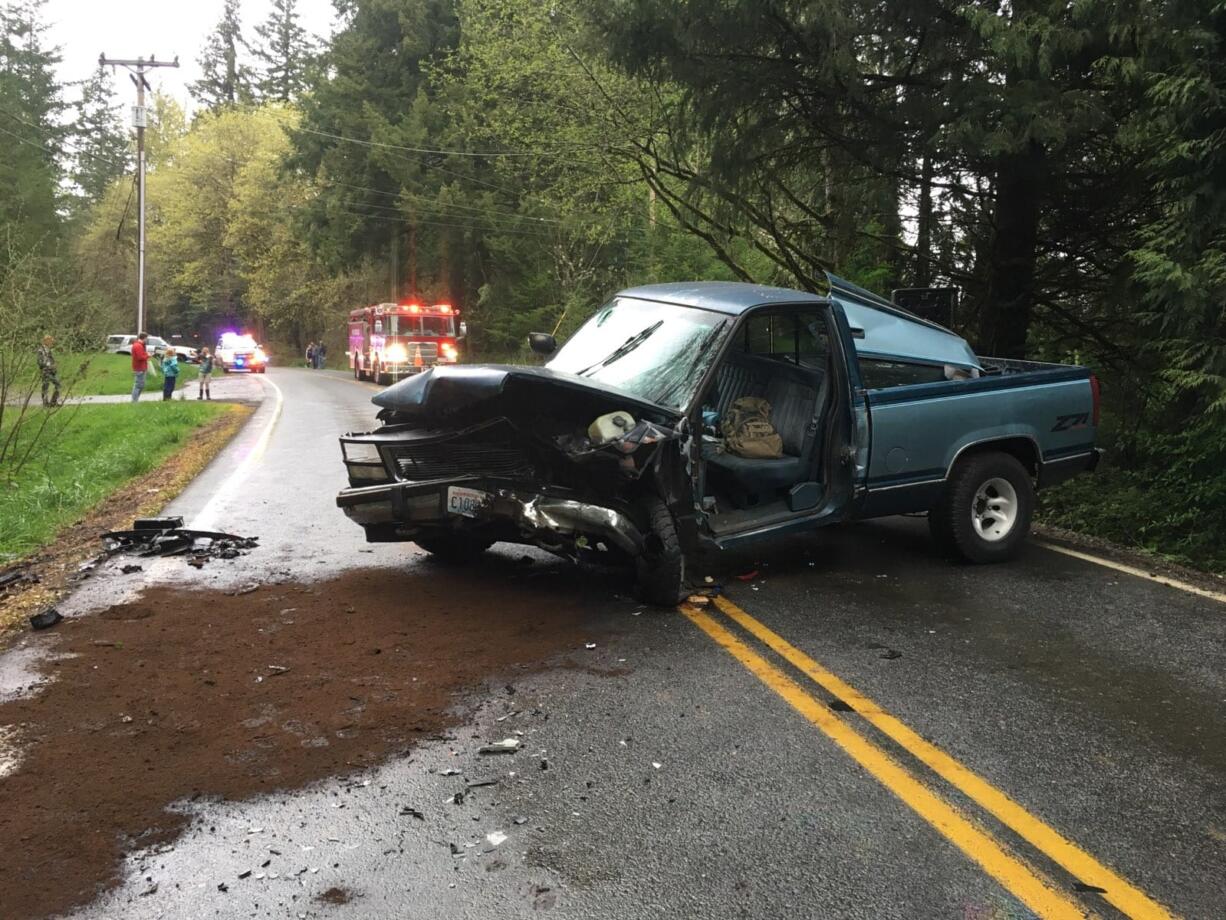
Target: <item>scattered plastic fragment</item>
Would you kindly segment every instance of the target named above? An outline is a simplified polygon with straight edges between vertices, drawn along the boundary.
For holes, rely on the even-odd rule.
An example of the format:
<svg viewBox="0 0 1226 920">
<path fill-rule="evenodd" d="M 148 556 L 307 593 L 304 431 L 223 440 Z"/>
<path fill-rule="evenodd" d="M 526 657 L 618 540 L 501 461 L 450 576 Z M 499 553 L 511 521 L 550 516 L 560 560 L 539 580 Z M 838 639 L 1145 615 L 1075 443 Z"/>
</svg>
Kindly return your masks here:
<svg viewBox="0 0 1226 920">
<path fill-rule="evenodd" d="M 595 649 L 598 645 L 594 642 L 589 642 L 585 644 L 585 648 L 589 650 Z"/>
<path fill-rule="evenodd" d="M 211 558 L 233 559 L 256 547 L 258 539 L 217 532 L 183 529 L 182 518 L 166 518 L 136 519 L 132 530 L 110 532 L 103 535 L 105 553 L 82 568 L 90 570 L 102 559 L 120 552 L 133 552 L 145 557 L 190 554 L 189 563 L 198 567 Z"/>
<path fill-rule="evenodd" d="M 507 840 L 507 835 L 500 831 L 494 831 L 486 835 L 486 841 L 495 847 L 496 847 Z"/>
<path fill-rule="evenodd" d="M 485 780 L 478 780 L 468 781 L 465 787 L 469 789 L 492 786 L 497 784 L 500 781 L 496 779 L 487 779 Z"/>
<path fill-rule="evenodd" d="M 240 873 L 236 876 L 241 880 L 249 877 L 253 874 L 251 870 L 246 870 Z"/>
<path fill-rule="evenodd" d="M 50 628 L 56 625 L 63 620 L 63 617 L 56 608 L 52 607 L 38 614 L 29 617 L 31 627 L 35 630 L 42 630 Z"/>
<path fill-rule="evenodd" d="M 511 737 L 499 741 L 484 745 L 478 749 L 478 754 L 502 754 L 513 753 L 517 751 L 521 743 L 519 738 Z"/>
<path fill-rule="evenodd" d="M 711 603 L 711 598 L 701 594 L 691 594 L 686 598 L 686 602 L 691 605 L 701 607 L 709 606 Z"/>
<path fill-rule="evenodd" d="M 734 576 L 739 580 L 745 582 L 751 581 L 755 579 L 759 576 L 759 571 L 755 569 L 745 573 Z"/>
<path fill-rule="evenodd" d="M 446 776 L 460 775 L 463 771 L 456 768 L 447 768 L 441 771 L 441 775 Z"/>
<path fill-rule="evenodd" d="M 658 762 L 652 762 L 652 764 L 653 768 L 657 769 L 657 770 L 662 768 L 662 763 Z"/>
<path fill-rule="evenodd" d="M 121 567 L 120 571 L 123 574 L 131 574 L 143 571 L 143 566 L 135 564 L 129 564 Z"/>
</svg>

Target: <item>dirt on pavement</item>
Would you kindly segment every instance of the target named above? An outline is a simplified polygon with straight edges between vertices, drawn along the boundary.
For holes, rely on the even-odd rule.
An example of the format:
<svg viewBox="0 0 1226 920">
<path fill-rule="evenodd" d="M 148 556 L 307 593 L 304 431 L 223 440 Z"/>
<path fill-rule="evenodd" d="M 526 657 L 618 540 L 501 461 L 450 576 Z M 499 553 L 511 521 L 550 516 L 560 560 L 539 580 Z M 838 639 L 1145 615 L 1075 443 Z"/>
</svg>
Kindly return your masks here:
<svg viewBox="0 0 1226 920">
<path fill-rule="evenodd" d="M 166 809 L 172 802 L 201 798 L 242 799 L 373 766 L 460 721 L 464 700 L 487 681 L 542 664 L 595 638 L 581 606 L 531 591 L 500 593 L 469 578 L 381 571 L 359 571 L 310 585 L 266 585 L 250 593 L 195 592 L 158 586 L 132 602 L 68 621 L 37 640 L 55 644 L 50 681 L 30 697 L 0 704 L 0 733 L 9 725 L 22 752 L 18 769 L 0 782 L 0 838 L 7 843 L 0 864 L 0 895 L 6 920 L 50 915 L 87 903 L 104 888 L 118 883 L 124 852 L 171 841 L 183 831 L 191 818 Z"/>
</svg>

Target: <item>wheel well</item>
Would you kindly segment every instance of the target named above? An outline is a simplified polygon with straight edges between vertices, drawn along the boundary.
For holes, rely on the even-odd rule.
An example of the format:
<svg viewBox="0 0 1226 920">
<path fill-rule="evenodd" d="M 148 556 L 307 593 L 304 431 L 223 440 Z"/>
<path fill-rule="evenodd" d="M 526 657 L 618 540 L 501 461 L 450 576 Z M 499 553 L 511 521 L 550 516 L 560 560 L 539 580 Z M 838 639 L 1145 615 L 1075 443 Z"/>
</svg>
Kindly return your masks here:
<svg viewBox="0 0 1226 920">
<path fill-rule="evenodd" d="M 1034 441 L 1027 437 L 1010 437 L 973 444 L 963 449 L 955 459 L 955 463 L 970 456 L 991 452 L 1003 452 L 1015 457 L 1032 476 L 1037 479 L 1039 470 L 1039 453 Z"/>
</svg>

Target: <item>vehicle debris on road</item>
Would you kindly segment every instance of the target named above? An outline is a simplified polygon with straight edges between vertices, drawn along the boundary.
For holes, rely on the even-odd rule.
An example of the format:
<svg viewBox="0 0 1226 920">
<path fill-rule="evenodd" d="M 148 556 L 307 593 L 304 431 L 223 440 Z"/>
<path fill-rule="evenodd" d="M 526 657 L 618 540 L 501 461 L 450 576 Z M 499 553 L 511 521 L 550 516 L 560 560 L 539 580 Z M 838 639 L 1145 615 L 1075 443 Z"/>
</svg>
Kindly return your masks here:
<svg viewBox="0 0 1226 920">
<path fill-rule="evenodd" d="M 34 630 L 43 630 L 54 626 L 63 620 L 63 617 L 56 608 L 52 607 L 38 614 L 34 615 L 29 618 L 31 625 Z"/>
<path fill-rule="evenodd" d="M 520 739 L 511 737 L 479 747 L 478 754 L 500 754 L 513 753 L 517 751 L 521 743 Z"/>
<path fill-rule="evenodd" d="M 130 553 L 143 557 L 187 555 L 189 565 L 199 568 L 212 559 L 234 559 L 257 547 L 258 538 L 241 536 L 224 532 L 184 529 L 182 517 L 136 519 L 131 530 L 105 532 L 102 537 L 105 550 L 102 559 L 120 553 Z M 124 566 L 123 572 L 139 571 L 140 567 Z M 86 565 L 91 569 L 99 560 L 93 560 Z"/>
</svg>

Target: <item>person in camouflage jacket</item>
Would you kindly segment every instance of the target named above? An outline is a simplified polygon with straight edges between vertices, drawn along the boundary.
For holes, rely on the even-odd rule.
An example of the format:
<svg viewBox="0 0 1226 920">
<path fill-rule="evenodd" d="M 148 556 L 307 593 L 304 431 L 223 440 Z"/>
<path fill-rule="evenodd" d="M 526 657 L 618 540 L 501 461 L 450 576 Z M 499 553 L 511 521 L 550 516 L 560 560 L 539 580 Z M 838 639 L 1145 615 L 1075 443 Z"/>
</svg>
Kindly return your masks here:
<svg viewBox="0 0 1226 920">
<path fill-rule="evenodd" d="M 40 371 L 42 384 L 41 392 L 42 402 L 45 407 L 55 406 L 60 400 L 60 391 L 61 387 L 54 355 L 52 349 L 55 343 L 52 336 L 48 335 L 43 338 L 37 350 L 37 363 Z M 48 396 L 50 390 L 53 394 L 49 400 Z"/>
</svg>

